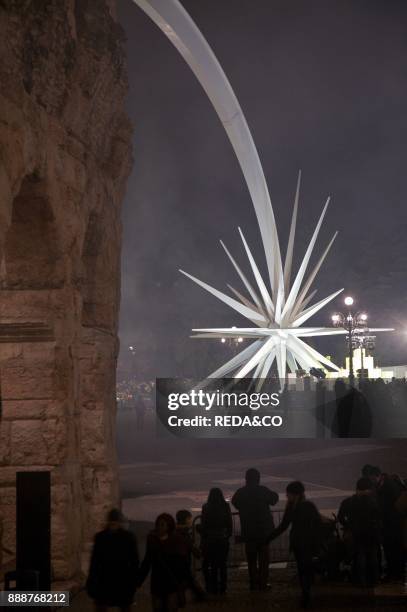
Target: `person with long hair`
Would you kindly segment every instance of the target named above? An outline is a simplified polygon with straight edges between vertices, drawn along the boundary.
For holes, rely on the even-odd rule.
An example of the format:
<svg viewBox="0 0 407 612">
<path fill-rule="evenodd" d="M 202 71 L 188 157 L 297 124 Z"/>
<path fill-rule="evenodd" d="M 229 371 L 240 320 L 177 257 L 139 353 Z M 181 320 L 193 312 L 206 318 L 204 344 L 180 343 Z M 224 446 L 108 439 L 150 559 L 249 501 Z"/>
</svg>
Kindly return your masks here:
<svg viewBox="0 0 407 612">
<path fill-rule="evenodd" d="M 201 543 L 203 560 L 202 565 L 206 588 L 207 592 L 213 594 L 225 594 L 227 587 L 227 561 L 229 549 L 229 539 L 232 534 L 233 528 L 231 510 L 223 495 L 221 489 L 217 488 L 212 488 L 209 493 L 207 501 L 202 507 L 201 526 Z"/>
<path fill-rule="evenodd" d="M 151 571 L 150 587 L 152 599 L 152 607 L 154 612 L 175 612 L 185 605 L 185 556 L 180 548 L 180 541 L 176 533 L 176 525 L 172 516 L 164 512 L 157 517 L 154 530 L 148 535 L 145 556 L 142 562 L 138 578 L 138 586 L 142 584 Z"/>
</svg>

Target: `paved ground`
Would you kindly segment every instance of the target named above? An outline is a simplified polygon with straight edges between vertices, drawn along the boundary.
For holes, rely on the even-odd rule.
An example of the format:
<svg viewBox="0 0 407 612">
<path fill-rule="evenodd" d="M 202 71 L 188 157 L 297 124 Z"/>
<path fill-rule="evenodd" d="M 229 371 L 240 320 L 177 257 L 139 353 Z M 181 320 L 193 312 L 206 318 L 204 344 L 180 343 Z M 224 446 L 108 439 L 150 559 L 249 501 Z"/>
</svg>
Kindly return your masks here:
<svg viewBox="0 0 407 612">
<path fill-rule="evenodd" d="M 252 466 L 259 468 L 262 474 L 262 482 L 279 493 L 280 501 L 277 508 L 283 508 L 285 501 L 285 487 L 290 480 L 299 479 L 305 483 L 308 497 L 314 501 L 322 512 L 328 516 L 337 511 L 341 501 L 352 493 L 361 468 L 366 463 L 380 465 L 384 471 L 400 473 L 407 477 L 407 440 L 342 440 L 338 439 L 234 440 L 188 440 L 177 438 L 157 438 L 152 417 L 147 420 L 142 431 L 137 429 L 133 412 L 119 413 L 117 443 L 121 465 L 120 476 L 124 513 L 138 524 L 140 547 L 143 553 L 144 537 L 158 514 L 165 511 L 174 514 L 180 508 L 190 509 L 194 515 L 199 514 L 210 488 L 216 486 L 222 488 L 226 498 L 230 499 L 234 491 L 243 484 L 245 470 Z"/>
<path fill-rule="evenodd" d="M 294 567 L 290 566 L 286 568 L 272 570 L 272 588 L 266 593 L 250 593 L 247 589 L 246 570 L 243 568 L 232 573 L 230 579 L 229 592 L 225 597 L 213 599 L 204 603 L 187 602 L 186 610 L 190 612 L 213 612 L 217 610 L 223 610 L 230 612 L 266 612 L 270 610 L 277 610 L 283 612 L 299 609 L 298 603 L 299 595 Z M 381 587 L 374 592 L 357 589 L 345 584 L 336 585 L 316 584 L 314 591 L 313 609 L 323 612 L 348 611 L 356 610 L 367 612 L 374 610 L 378 612 L 390 612 L 405 609 L 406 601 L 402 594 L 407 592 L 401 586 Z M 74 599 L 71 609 L 76 612 L 91 612 L 92 604 L 83 592 Z M 142 592 L 137 594 L 134 611 L 146 612 L 151 610 L 147 588 L 143 588 Z"/>
</svg>

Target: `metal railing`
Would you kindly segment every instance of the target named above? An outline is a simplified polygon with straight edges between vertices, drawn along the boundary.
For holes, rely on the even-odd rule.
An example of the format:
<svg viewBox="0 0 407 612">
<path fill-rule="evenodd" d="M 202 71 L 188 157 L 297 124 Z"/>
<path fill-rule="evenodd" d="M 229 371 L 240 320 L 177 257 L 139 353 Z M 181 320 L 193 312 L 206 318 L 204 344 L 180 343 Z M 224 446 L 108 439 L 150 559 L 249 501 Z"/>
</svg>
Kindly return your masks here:
<svg viewBox="0 0 407 612">
<path fill-rule="evenodd" d="M 245 547 L 241 537 L 241 529 L 239 512 L 232 512 L 233 530 L 230 540 L 230 545 L 228 559 L 228 568 L 234 568 L 239 567 L 246 562 Z M 287 530 L 270 544 L 270 563 L 286 562 L 289 558 L 289 530 Z M 200 548 L 200 540 L 199 527 L 201 520 L 201 514 L 194 518 L 192 531 L 194 546 Z M 280 524 L 284 511 L 282 510 L 272 510 L 272 516 L 276 527 Z M 194 570 L 198 572 L 201 568 L 201 560 L 194 558 Z"/>
</svg>

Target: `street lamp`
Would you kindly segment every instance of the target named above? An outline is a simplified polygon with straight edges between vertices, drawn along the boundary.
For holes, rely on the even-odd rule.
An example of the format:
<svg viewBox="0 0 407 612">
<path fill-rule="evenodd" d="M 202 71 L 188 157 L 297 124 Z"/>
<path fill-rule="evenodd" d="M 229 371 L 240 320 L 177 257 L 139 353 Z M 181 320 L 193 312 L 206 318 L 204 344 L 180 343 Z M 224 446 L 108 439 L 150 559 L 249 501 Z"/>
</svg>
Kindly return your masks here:
<svg viewBox="0 0 407 612">
<path fill-rule="evenodd" d="M 226 338 L 222 336 L 221 341 L 222 344 L 226 344 L 230 347 L 234 348 L 235 350 L 237 349 L 239 344 L 243 342 L 243 337 L 239 336 L 240 337 L 230 337 Z M 233 325 L 232 329 L 236 329 L 235 325 L 234 327 Z"/>
<path fill-rule="evenodd" d="M 349 364 L 349 382 L 352 387 L 354 383 L 353 356 L 353 346 L 357 340 L 359 334 L 364 332 L 367 327 L 367 321 L 368 317 L 365 312 L 352 312 L 351 308 L 354 304 L 354 300 L 350 295 L 344 298 L 344 303 L 348 308 L 347 314 L 339 312 L 332 315 L 332 322 L 334 326 L 344 328 L 348 333 L 347 340 L 348 338 Z"/>
</svg>

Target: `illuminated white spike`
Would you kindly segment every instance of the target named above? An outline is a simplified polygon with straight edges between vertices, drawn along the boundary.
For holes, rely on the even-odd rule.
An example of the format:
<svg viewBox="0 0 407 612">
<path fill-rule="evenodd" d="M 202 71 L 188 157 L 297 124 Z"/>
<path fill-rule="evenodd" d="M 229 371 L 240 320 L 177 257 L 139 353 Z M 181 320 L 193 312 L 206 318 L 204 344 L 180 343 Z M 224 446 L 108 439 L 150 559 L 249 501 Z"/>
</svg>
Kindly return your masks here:
<svg viewBox="0 0 407 612">
<path fill-rule="evenodd" d="M 293 326 L 299 326 L 303 324 L 307 320 L 318 312 L 322 308 L 343 291 L 344 289 L 342 288 L 308 308 L 304 311 L 301 314 L 293 323 Z"/>
<path fill-rule="evenodd" d="M 276 356 L 276 349 L 274 346 L 270 351 L 267 357 L 263 361 L 263 366 L 258 377 L 256 387 L 256 391 L 259 392 L 262 388 L 273 364 L 274 360 Z"/>
<path fill-rule="evenodd" d="M 297 184 L 291 223 L 288 243 L 286 256 L 285 260 L 284 271 L 284 278 L 285 292 L 288 296 L 290 286 L 291 274 L 293 255 L 294 243 L 296 227 L 298 208 L 299 197 L 301 180 L 301 170 L 299 170 Z"/>
<path fill-rule="evenodd" d="M 335 364 L 320 353 L 304 342 L 299 338 L 295 338 L 295 342 L 300 344 L 306 352 L 307 351 L 316 361 L 340 372 L 340 368 Z"/>
<path fill-rule="evenodd" d="M 183 274 L 192 280 L 213 295 L 247 318 L 251 320 L 259 321 L 264 324 L 267 323 L 266 319 L 256 311 L 247 307 L 236 300 L 205 283 L 196 278 L 182 270 L 178 270 Z"/>
<path fill-rule="evenodd" d="M 348 333 L 345 329 L 341 328 L 307 327 L 283 328 L 241 328 L 234 327 L 232 328 L 195 328 L 191 331 L 206 335 L 204 337 L 230 337 L 234 338 L 243 337 L 255 337 L 280 336 L 284 334 L 292 335 L 296 337 L 334 335 L 342 335 Z M 369 331 L 394 331 L 389 328 L 369 328 Z"/>
<path fill-rule="evenodd" d="M 246 375 L 253 370 L 263 357 L 265 357 L 272 347 L 274 345 L 275 341 L 274 337 L 270 337 L 265 341 L 261 347 L 257 352 L 235 376 L 235 378 L 245 378 Z"/>
<path fill-rule="evenodd" d="M 289 336 L 287 339 L 287 344 L 288 348 L 292 351 L 297 359 L 302 365 L 305 370 L 308 370 L 312 367 L 320 368 L 320 364 L 309 352 L 305 351 L 298 338 Z"/>
<path fill-rule="evenodd" d="M 210 374 L 209 373 L 208 378 L 221 378 L 225 377 L 239 367 L 248 359 L 254 354 L 255 354 L 262 345 L 263 341 L 255 341 L 249 346 L 242 350 L 239 354 L 235 356 L 222 366 Z"/>
<path fill-rule="evenodd" d="M 333 243 L 338 235 L 338 232 L 335 232 L 322 255 L 302 288 L 297 300 L 297 304 L 294 309 L 292 315 L 292 319 L 301 310 L 305 308 L 305 304 L 306 296 L 319 270 L 327 256 Z"/>
<path fill-rule="evenodd" d="M 368 331 L 371 332 L 376 332 L 391 331 L 395 331 L 395 329 L 393 328 L 368 328 Z"/>
<path fill-rule="evenodd" d="M 298 367 L 294 356 L 291 351 L 287 348 L 287 363 L 291 372 L 291 373 L 295 373 L 297 371 Z"/>
<path fill-rule="evenodd" d="M 237 338 L 241 337 L 244 338 L 248 338 L 259 339 L 264 337 L 264 334 L 260 333 L 255 333 L 258 331 L 255 329 L 248 332 L 242 332 L 238 334 L 230 333 L 230 329 L 223 332 L 215 332 L 207 330 L 202 331 L 189 337 L 194 338 Z M 196 329 L 192 331 L 197 331 Z"/>
<path fill-rule="evenodd" d="M 264 365 L 263 368 L 260 373 L 260 378 L 264 380 L 268 375 L 271 368 L 276 357 L 276 346 L 274 346 L 270 351 L 267 357 L 264 361 Z"/>
<path fill-rule="evenodd" d="M 278 374 L 280 381 L 284 380 L 286 376 L 286 347 L 287 349 L 286 339 L 280 338 L 279 344 L 276 350 L 276 354 Z"/>
<path fill-rule="evenodd" d="M 290 343 L 288 340 L 287 345 L 290 351 L 299 365 L 303 370 L 308 371 L 312 365 L 312 361 L 311 363 L 309 357 L 305 356 L 304 358 L 303 353 L 295 352 L 295 347 L 291 345 L 291 341 Z"/>
<path fill-rule="evenodd" d="M 258 364 L 255 370 L 253 377 L 253 379 L 260 379 L 260 374 L 263 368 L 266 358 L 263 358 Z M 256 389 L 257 391 L 257 388 Z"/>
<path fill-rule="evenodd" d="M 324 328 L 320 327 L 310 328 L 305 328 L 299 327 L 294 335 L 297 337 L 316 337 L 328 335 L 343 335 L 348 333 L 347 331 L 341 328 Z"/>
<path fill-rule="evenodd" d="M 243 304 L 247 306 L 247 307 L 257 311 L 261 314 L 266 318 L 266 315 L 261 307 L 259 308 L 248 299 L 242 294 L 229 284 L 227 284 L 227 286 Z M 258 326 L 261 323 L 257 323 Z"/>
<path fill-rule="evenodd" d="M 249 281 L 238 265 L 233 257 L 221 239 L 220 242 L 227 255 L 242 281 L 249 293 L 256 305 L 258 309 L 262 310 L 263 307 L 260 299 Z"/>
<path fill-rule="evenodd" d="M 296 305 L 294 309 L 293 309 L 292 313 L 299 311 L 297 316 L 300 316 L 305 309 L 315 296 L 317 292 L 317 290 L 315 290 L 309 294 L 303 302 L 301 306 L 301 309 L 298 309 Z M 289 318 L 290 320 L 294 320 L 296 317 L 291 314 Z"/>
<path fill-rule="evenodd" d="M 282 319 L 284 320 L 285 316 L 290 313 L 295 304 L 296 299 L 302 283 L 310 258 L 324 218 L 330 199 L 328 198 L 322 212 L 312 237 L 297 274 L 294 282 L 292 286 L 283 310 L 282 313 Z"/>
<path fill-rule="evenodd" d="M 254 259 L 240 227 L 238 228 L 244 246 L 252 269 L 255 278 L 264 302 L 264 305 L 270 317 L 272 317 L 274 310 L 274 306 L 270 296 L 263 280 Z"/>
</svg>

